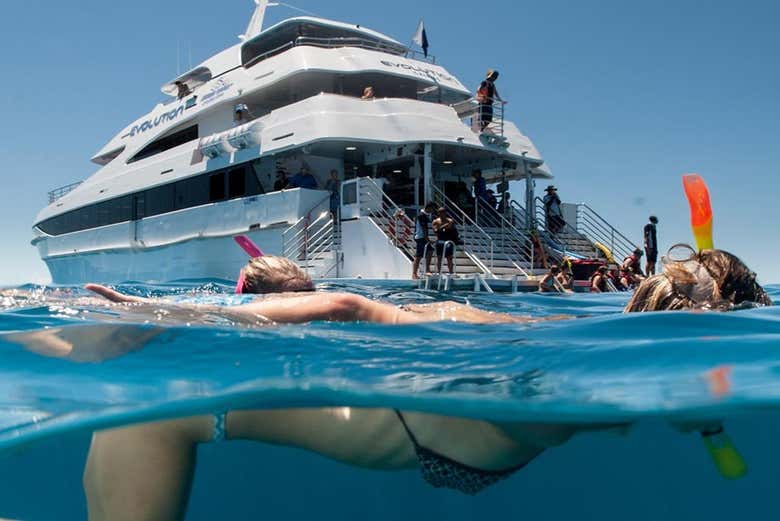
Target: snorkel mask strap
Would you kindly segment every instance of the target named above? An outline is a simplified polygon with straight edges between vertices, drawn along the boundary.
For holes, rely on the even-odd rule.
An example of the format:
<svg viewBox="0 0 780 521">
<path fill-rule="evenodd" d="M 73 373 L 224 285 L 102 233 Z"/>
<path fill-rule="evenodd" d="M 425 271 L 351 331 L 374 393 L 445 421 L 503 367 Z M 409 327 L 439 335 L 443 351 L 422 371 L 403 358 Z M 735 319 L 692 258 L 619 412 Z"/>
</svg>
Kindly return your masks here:
<svg viewBox="0 0 780 521">
<path fill-rule="evenodd" d="M 701 262 L 699 254 L 688 244 L 680 243 L 672 246 L 662 260 L 664 274 L 678 293 L 686 297 L 700 307 L 711 307 L 722 300 L 717 283 L 707 268 Z M 682 250 L 689 253 L 686 255 L 674 255 L 674 250 Z"/>
</svg>

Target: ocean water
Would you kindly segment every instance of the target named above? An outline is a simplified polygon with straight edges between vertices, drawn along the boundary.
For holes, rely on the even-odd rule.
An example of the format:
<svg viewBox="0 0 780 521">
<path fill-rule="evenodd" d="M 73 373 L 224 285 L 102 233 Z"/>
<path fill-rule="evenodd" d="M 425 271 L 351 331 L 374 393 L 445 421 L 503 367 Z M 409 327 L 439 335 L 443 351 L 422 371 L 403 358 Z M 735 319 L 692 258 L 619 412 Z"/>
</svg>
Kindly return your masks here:
<svg viewBox="0 0 780 521">
<path fill-rule="evenodd" d="M 628 294 L 516 295 L 408 291 L 381 284 L 322 284 L 324 291 L 349 291 L 398 304 L 454 300 L 490 310 L 532 317 L 567 317 L 530 323 L 477 325 L 446 322 L 407 326 L 323 323 L 245 328 L 218 319 L 182 322 L 162 311 L 148 317 L 83 299 L 88 295 L 79 288 L 23 287 L 5 291 L 0 300 L 0 474 L 18 476 L 13 486 L 0 492 L 0 515 L 28 519 L 79 519 L 85 517 L 78 483 L 89 431 L 134 422 L 235 408 L 335 405 L 398 408 L 493 420 L 572 422 L 637 422 L 640 435 L 598 436 L 560 452 L 573 455 L 566 461 L 533 464 L 551 481 L 550 469 L 578 472 L 571 461 L 616 446 L 615 457 L 653 461 L 682 443 L 665 425 L 670 420 L 728 419 L 746 439 L 758 414 L 761 432 L 780 432 L 775 412 L 780 404 L 780 306 L 729 312 L 621 314 Z M 352 488 L 376 480 L 377 488 L 421 495 L 412 502 L 427 513 L 425 484 L 408 475 L 390 485 L 380 473 L 350 469 L 306 455 L 231 443 L 227 449 L 207 447 L 202 455 L 212 472 L 199 470 L 188 519 L 252 518 L 259 512 L 273 512 L 291 519 L 330 518 L 318 501 L 326 501 L 335 517 L 368 508 L 359 500 L 333 502 L 333 489 L 306 488 L 311 509 L 278 498 L 262 505 L 235 496 L 229 506 L 214 491 L 235 494 L 246 486 L 235 472 L 248 473 L 246 452 L 257 450 L 254 483 L 280 482 L 290 461 Z M 577 514 L 593 519 L 725 519 L 733 511 L 721 504 L 701 504 L 669 491 L 656 491 L 660 502 L 649 509 L 646 496 L 611 498 L 614 508 L 598 510 L 603 503 L 583 499 L 578 510 L 544 510 L 533 501 L 520 504 L 504 495 L 494 516 L 532 513 L 561 519 Z M 229 305 L 251 298 L 231 295 L 230 284 L 220 281 L 181 281 L 166 285 L 126 284 L 119 290 L 173 301 Z M 475 503 L 438 495 L 434 514 L 467 519 Z M 31 332 L 58 331 L 77 348 L 55 346 L 45 352 L 24 340 Z M 69 480 L 68 492 L 55 492 L 48 503 L 40 504 L 39 472 Z M 697 446 L 690 462 L 712 492 L 726 486 L 715 479 L 703 450 Z M 769 501 L 780 489 L 770 478 L 774 465 L 752 473 L 761 483 L 750 486 Z M 378 492 L 362 498 L 383 512 L 369 517 L 394 519 L 398 505 Z M 613 476 L 602 487 L 625 488 L 625 481 Z M 666 450 L 642 432 L 669 439 Z M 772 299 L 780 302 L 780 286 L 768 287 Z M 656 486 L 668 476 L 646 478 Z M 224 480 L 237 482 L 225 492 Z M 611 470 L 608 457 L 598 464 Z M 750 440 L 747 447 L 767 442 Z"/>
</svg>

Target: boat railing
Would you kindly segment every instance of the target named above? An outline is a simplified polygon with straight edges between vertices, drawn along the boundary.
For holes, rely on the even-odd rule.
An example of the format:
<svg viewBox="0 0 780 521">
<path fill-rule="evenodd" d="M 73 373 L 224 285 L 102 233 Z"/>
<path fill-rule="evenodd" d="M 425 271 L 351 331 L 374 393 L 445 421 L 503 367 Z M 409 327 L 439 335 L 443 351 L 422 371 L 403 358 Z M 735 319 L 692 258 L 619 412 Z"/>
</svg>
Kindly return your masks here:
<svg viewBox="0 0 780 521">
<path fill-rule="evenodd" d="M 331 255 L 335 264 L 316 272 L 316 276 L 321 277 L 333 270 L 338 268 L 339 257 L 338 252 L 338 244 L 335 233 L 336 227 L 329 210 L 322 210 L 323 206 L 330 198 L 330 193 L 312 206 L 310 210 L 282 233 L 282 255 L 292 260 L 297 261 L 308 274 L 312 270 L 316 262 L 325 260 Z"/>
<path fill-rule="evenodd" d="M 499 250 L 508 257 L 514 267 L 527 277 L 530 276 L 526 269 L 522 267 L 522 263 L 533 267 L 533 246 L 528 234 L 516 226 L 514 216 L 511 212 L 511 206 L 506 202 L 502 208 L 503 212 L 499 212 L 484 199 L 476 198 L 475 203 L 475 222 L 484 228 L 495 231 L 498 236 L 495 240 Z"/>
<path fill-rule="evenodd" d="M 491 278 L 497 278 L 493 271 L 496 255 L 496 244 L 494 238 L 475 222 L 468 214 L 449 198 L 437 187 L 433 185 L 433 199 L 440 207 L 444 207 L 462 230 L 463 251 L 479 269 Z"/>
<path fill-rule="evenodd" d="M 357 179 L 359 194 L 360 214 L 372 218 L 394 245 L 402 251 L 407 258 L 414 259 L 416 252 L 414 241 L 414 221 L 383 191 L 381 186 L 374 179 L 366 177 Z"/>
<path fill-rule="evenodd" d="M 576 252 L 576 247 L 569 238 L 584 237 L 593 247 L 595 252 L 600 250 L 609 261 L 618 262 L 632 253 L 636 246 L 612 225 L 585 203 L 576 204 L 576 223 L 564 222 L 559 230 L 555 231 L 549 230 L 546 220 L 546 210 L 543 199 L 536 197 L 535 202 L 537 219 L 535 227 L 543 236 L 567 250 Z M 561 256 L 565 251 L 559 254 L 550 250 L 549 254 L 559 262 Z"/>
<path fill-rule="evenodd" d="M 598 242 L 607 247 L 616 261 L 619 262 L 624 258 L 631 255 L 637 247 L 631 240 L 626 237 L 588 205 L 584 203 L 577 204 L 577 230 L 593 242 Z"/>
<path fill-rule="evenodd" d="M 48 192 L 48 200 L 49 204 L 51 204 L 69 193 L 79 186 L 84 182 L 82 180 L 77 182 L 73 183 L 60 187 Z"/>
<path fill-rule="evenodd" d="M 475 96 L 468 99 L 450 105 L 456 112 L 461 120 L 465 123 L 476 133 L 489 135 L 504 136 L 504 115 L 506 102 L 502 100 L 492 99 L 492 104 L 480 103 Z M 492 108 L 492 120 L 483 127 L 481 122 L 483 111 L 488 110 L 487 106 Z"/>
<path fill-rule="evenodd" d="M 302 46 L 310 46 L 330 49 L 335 48 L 352 47 L 378 51 L 398 56 L 402 56 L 420 61 L 426 61 L 431 63 L 435 63 L 435 57 L 431 56 L 425 57 L 421 55 L 417 52 L 400 45 L 393 45 L 375 40 L 358 37 L 343 37 L 325 38 L 304 36 L 300 36 L 295 39 L 263 53 L 253 57 L 243 64 L 245 68 L 250 68 L 258 63 L 295 47 Z"/>
</svg>

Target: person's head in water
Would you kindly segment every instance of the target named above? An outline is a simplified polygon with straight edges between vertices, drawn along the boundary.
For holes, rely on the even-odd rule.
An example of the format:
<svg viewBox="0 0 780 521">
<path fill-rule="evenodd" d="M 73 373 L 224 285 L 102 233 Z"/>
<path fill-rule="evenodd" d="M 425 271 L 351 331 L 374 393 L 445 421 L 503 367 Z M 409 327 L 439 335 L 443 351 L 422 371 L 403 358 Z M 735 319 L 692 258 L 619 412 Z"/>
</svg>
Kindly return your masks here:
<svg viewBox="0 0 780 521">
<path fill-rule="evenodd" d="M 698 309 L 708 309 L 727 310 L 744 303 L 752 303 L 760 305 L 772 305 L 772 301 L 756 280 L 756 275 L 738 258 L 732 254 L 721 250 L 706 250 L 696 253 L 691 250 L 690 258 L 683 260 L 665 260 L 663 273 L 650 277 L 642 282 L 625 308 L 625 312 Z"/>
<path fill-rule="evenodd" d="M 252 258 L 242 270 L 244 279 L 242 293 L 258 294 L 292 292 L 314 291 L 315 287 L 310 276 L 301 269 L 298 265 L 286 258 L 269 255 L 261 257 Z"/>
</svg>

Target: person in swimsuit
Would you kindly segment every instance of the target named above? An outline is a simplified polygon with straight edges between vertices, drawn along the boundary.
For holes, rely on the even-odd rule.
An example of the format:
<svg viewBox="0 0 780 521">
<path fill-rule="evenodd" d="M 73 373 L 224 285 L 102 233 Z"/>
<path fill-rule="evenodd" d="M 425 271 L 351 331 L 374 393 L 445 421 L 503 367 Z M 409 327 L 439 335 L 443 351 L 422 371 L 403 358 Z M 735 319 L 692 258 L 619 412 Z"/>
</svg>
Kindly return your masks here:
<svg viewBox="0 0 780 521">
<path fill-rule="evenodd" d="M 269 410 L 244 410 L 136 425 L 94 433 L 85 470 L 84 482 L 91 521 L 124 520 L 183 519 L 195 465 L 195 446 L 199 443 L 241 439 L 302 448 L 351 465 L 380 470 L 419 468 L 424 479 L 432 485 L 474 494 L 518 471 L 547 449 L 565 442 L 577 432 L 609 428 L 615 425 L 578 425 L 493 422 L 390 409 L 336 408 Z M 668 264 L 664 273 L 644 281 L 626 308 L 626 312 L 700 308 L 708 304 L 713 309 L 725 309 L 750 303 L 769 306 L 772 302 L 755 279 L 755 275 L 735 256 L 718 250 L 708 250 Z M 305 307 L 300 299 L 312 299 L 318 293 L 232 307 L 229 316 L 295 322 L 314 320 L 362 320 L 391 323 L 407 323 L 433 320 L 430 316 L 377 303 L 365 308 L 361 298 L 310 301 Z M 103 286 L 89 285 L 89 289 L 121 305 L 160 307 L 160 303 L 123 295 Z M 245 270 L 247 291 L 266 290 L 249 265 Z M 290 277 L 266 273 L 264 278 L 282 283 Z M 298 280 L 293 286 L 298 289 L 307 285 Z M 457 313 L 439 318 L 455 319 Z M 478 321 L 474 315 L 462 320 Z"/>
<path fill-rule="evenodd" d="M 437 271 L 441 275 L 442 260 L 446 258 L 448 269 L 450 274 L 454 274 L 453 256 L 455 245 L 459 240 L 459 236 L 454 219 L 449 216 L 446 208 L 443 207 L 438 209 L 438 217 L 433 221 L 432 226 L 437 236 L 437 239 L 435 248 L 437 256 Z"/>
<path fill-rule="evenodd" d="M 560 273 L 560 268 L 556 265 L 551 265 L 549 272 L 539 281 L 539 292 L 560 292 L 561 285 L 559 277 Z"/>
</svg>

